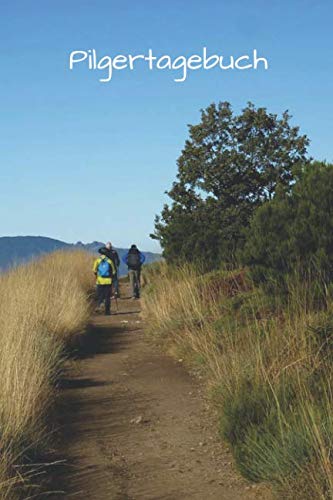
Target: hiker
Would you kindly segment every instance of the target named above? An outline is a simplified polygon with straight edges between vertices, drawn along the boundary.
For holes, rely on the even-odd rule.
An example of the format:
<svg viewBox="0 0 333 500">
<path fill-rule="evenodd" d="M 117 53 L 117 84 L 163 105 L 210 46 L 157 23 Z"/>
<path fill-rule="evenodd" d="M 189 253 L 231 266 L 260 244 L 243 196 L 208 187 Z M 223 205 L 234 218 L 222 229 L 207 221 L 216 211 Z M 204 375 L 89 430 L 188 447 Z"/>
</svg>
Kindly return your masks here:
<svg viewBox="0 0 333 500">
<path fill-rule="evenodd" d="M 104 302 L 105 308 L 105 314 L 110 316 L 111 312 L 111 296 L 112 276 L 116 273 L 116 269 L 112 259 L 109 258 L 102 247 L 98 252 L 102 255 L 96 259 L 93 268 L 94 273 L 96 277 L 97 295 L 98 309 Z"/>
<path fill-rule="evenodd" d="M 132 298 L 135 299 L 140 297 L 140 282 L 141 268 L 144 262 L 145 262 L 145 258 L 144 254 L 140 252 L 135 244 L 133 244 L 127 253 L 123 256 L 123 261 L 128 267 L 128 273 L 130 281 L 132 293 Z"/>
<path fill-rule="evenodd" d="M 113 276 L 112 285 L 115 299 L 120 297 L 119 285 L 118 272 L 119 272 L 120 260 L 118 253 L 113 247 L 111 242 L 107 242 L 105 246 L 98 250 L 103 250 L 104 254 L 105 255 L 112 260 L 116 270 L 115 274 Z"/>
</svg>

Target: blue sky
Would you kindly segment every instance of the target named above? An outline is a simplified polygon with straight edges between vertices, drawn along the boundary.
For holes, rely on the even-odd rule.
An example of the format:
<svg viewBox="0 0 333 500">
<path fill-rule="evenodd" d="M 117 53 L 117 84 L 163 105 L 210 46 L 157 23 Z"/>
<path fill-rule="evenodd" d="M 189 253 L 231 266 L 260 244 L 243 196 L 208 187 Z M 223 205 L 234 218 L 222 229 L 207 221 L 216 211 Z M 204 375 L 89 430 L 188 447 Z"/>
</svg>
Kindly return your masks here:
<svg viewBox="0 0 333 500">
<path fill-rule="evenodd" d="M 69 241 L 112 240 L 116 246 L 126 246 L 135 241 L 144 250 L 158 250 L 157 243 L 149 239 L 155 214 L 160 211 L 166 199 L 164 191 L 169 188 L 176 175 L 176 162 L 187 136 L 187 124 L 198 122 L 200 109 L 214 101 L 229 100 L 237 111 L 251 101 L 277 114 L 289 108 L 294 120 L 311 139 L 310 153 L 317 158 L 333 161 L 331 141 L 333 108 L 332 91 L 333 39 L 331 29 L 333 6 L 332 1 L 288 0 L 266 2 L 261 0 L 151 1 L 76 0 L 26 1 L 5 0 L 2 4 L 0 23 L 0 110 L 0 191 L 1 235 L 45 235 Z M 135 71 L 116 72 L 111 82 L 102 84 L 97 80 L 102 76 L 82 67 L 69 72 L 68 61 L 70 51 L 94 49 L 101 55 L 146 53 L 151 47 L 157 55 L 189 55 L 200 52 L 204 45 L 212 53 L 242 55 L 256 49 L 271 63 L 268 71 L 198 71 L 190 74 L 185 83 L 174 83 L 175 75 L 165 71 L 148 71 L 141 66 Z"/>
</svg>

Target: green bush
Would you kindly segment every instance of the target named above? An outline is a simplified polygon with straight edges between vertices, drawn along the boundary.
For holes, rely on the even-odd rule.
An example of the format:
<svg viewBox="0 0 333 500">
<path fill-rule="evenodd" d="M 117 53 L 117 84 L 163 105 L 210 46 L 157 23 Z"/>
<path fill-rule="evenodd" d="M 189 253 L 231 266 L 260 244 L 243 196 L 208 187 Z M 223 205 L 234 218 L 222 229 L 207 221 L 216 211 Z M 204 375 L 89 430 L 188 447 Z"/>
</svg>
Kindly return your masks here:
<svg viewBox="0 0 333 500">
<path fill-rule="evenodd" d="M 284 380 L 280 385 L 277 393 L 273 393 L 271 387 L 256 383 L 250 374 L 247 381 L 246 378 L 236 392 L 230 394 L 224 398 L 223 405 L 223 411 L 220 422 L 220 429 L 222 434 L 232 445 L 236 446 L 244 443 L 249 432 L 253 432 L 254 428 L 262 429 L 263 425 L 270 429 L 270 433 L 274 434 L 280 425 L 279 418 L 280 413 L 290 409 L 295 395 L 295 390 L 290 382 Z"/>
<path fill-rule="evenodd" d="M 284 414 L 280 426 L 276 426 L 275 430 L 265 422 L 259 427 L 256 426 L 249 428 L 244 440 L 235 449 L 235 456 L 240 469 L 245 476 L 254 481 L 265 481 L 270 482 L 278 493 L 278 498 L 306 499 L 323 498 L 332 498 L 331 479 L 330 467 L 326 470 L 320 464 L 325 463 L 331 452 L 326 457 L 324 449 L 331 450 L 332 435 L 333 431 L 330 405 L 326 406 L 325 399 L 320 402 L 308 401 L 296 401 L 293 410 Z"/>
<path fill-rule="evenodd" d="M 220 421 L 220 430 L 223 437 L 231 444 L 236 462 L 243 475 L 249 479 L 256 482 L 265 481 L 281 488 L 286 480 L 286 484 L 290 484 L 305 466 L 316 458 L 316 447 L 319 443 L 315 443 L 310 430 L 306 425 L 306 419 L 301 417 L 302 405 L 298 398 L 296 385 L 285 377 L 273 393 L 270 387 L 260 384 L 256 386 L 250 381 L 244 383 L 237 392 L 223 398 L 223 403 Z M 322 430 L 328 427 L 323 414 L 320 414 L 320 402 L 317 407 L 319 424 Z M 327 435 L 329 440 L 329 431 Z"/>
<path fill-rule="evenodd" d="M 315 278 L 323 283 L 329 282 L 333 277 L 333 165 L 316 162 L 299 170 L 297 181 L 288 192 L 283 191 L 277 194 L 274 199 L 266 203 L 256 211 L 247 233 L 247 240 L 241 256 L 244 263 L 250 266 L 252 276 L 256 282 L 264 282 L 268 285 L 281 286 L 285 287 L 287 276 L 295 274 L 309 280 Z M 322 284 L 318 289 L 323 290 Z"/>
</svg>

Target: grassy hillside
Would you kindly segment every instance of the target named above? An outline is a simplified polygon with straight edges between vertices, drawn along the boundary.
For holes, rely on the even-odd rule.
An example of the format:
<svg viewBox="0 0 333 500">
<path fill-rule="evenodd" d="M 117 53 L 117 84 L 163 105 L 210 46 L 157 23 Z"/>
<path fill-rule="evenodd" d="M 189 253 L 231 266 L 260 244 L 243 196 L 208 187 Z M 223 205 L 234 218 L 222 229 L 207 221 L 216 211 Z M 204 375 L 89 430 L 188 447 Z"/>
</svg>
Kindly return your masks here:
<svg viewBox="0 0 333 500">
<path fill-rule="evenodd" d="M 32 456 L 42 453 L 47 450 L 50 428 L 48 418 L 48 413 L 54 402 L 57 394 L 56 382 L 65 360 L 64 347 L 84 330 L 90 314 L 90 302 L 88 293 L 92 286 L 91 257 L 84 252 L 58 252 L 1 275 L 0 280 L 0 336 L 1 340 L 0 361 L 0 420 L 2 452 L 0 458 L 0 498 L 16 498 L 16 485 L 20 483 L 20 490 L 29 489 L 31 482 L 27 479 L 39 472 L 34 466 L 21 468 L 22 463 L 27 465 Z"/>
<path fill-rule="evenodd" d="M 219 411 L 221 436 L 230 443 L 239 470 L 252 481 L 269 483 L 279 499 L 333 499 L 332 449 L 333 445 L 333 397 L 332 390 L 333 338 L 333 300 L 329 290 L 319 282 L 299 283 L 296 276 L 289 281 L 287 295 L 283 297 L 276 293 L 268 295 L 260 288 L 254 286 L 245 271 L 221 271 L 203 275 L 191 266 L 175 269 L 160 264 L 149 267 L 145 273 L 144 313 L 153 335 L 173 353 L 198 370 L 206 379 L 211 396 Z"/>
</svg>

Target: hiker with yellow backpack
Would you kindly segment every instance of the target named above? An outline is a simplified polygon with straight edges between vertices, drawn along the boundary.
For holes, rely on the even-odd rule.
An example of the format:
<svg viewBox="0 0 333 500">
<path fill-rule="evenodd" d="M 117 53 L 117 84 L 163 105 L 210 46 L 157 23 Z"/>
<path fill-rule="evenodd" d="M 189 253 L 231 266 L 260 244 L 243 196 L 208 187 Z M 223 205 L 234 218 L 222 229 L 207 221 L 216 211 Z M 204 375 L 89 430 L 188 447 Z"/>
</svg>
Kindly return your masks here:
<svg viewBox="0 0 333 500">
<path fill-rule="evenodd" d="M 105 308 L 105 315 L 111 315 L 111 295 L 112 281 L 113 277 L 116 273 L 116 269 L 114 264 L 112 260 L 107 256 L 104 248 L 100 248 L 99 253 L 102 255 L 94 261 L 93 271 L 96 277 L 97 297 L 98 309 L 104 302 Z"/>
</svg>

